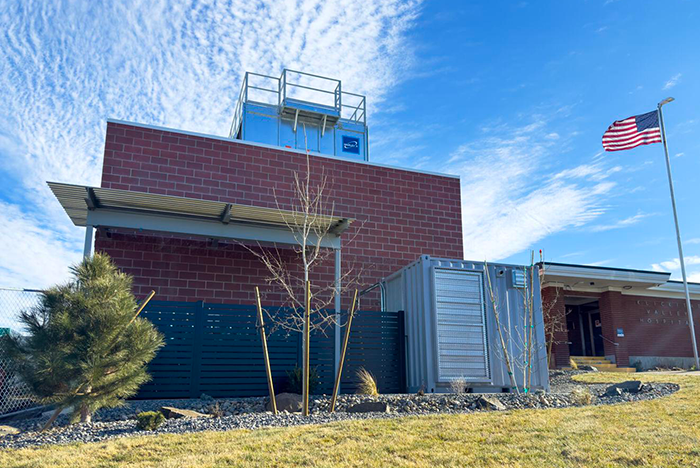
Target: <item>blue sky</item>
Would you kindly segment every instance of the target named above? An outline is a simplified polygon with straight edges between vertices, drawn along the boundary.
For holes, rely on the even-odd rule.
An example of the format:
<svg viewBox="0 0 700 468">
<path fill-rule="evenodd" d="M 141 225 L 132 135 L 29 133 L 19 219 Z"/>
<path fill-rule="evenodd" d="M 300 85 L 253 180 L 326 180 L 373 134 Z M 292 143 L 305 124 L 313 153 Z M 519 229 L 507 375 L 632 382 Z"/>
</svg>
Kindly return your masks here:
<svg viewBox="0 0 700 468">
<path fill-rule="evenodd" d="M 0 286 L 40 287 L 66 278 L 67 265 L 80 259 L 83 231 L 73 226 L 45 187 L 46 180 L 98 185 L 104 141 L 105 119 L 109 117 L 220 135 L 227 134 L 243 73 L 247 70 L 277 75 L 284 66 L 339 78 L 345 89 L 368 95 L 371 157 L 376 162 L 461 174 L 466 258 L 527 262 L 529 249 L 544 249 L 547 260 L 630 268 L 661 269 L 680 274 L 661 144 L 615 153 L 602 153 L 601 135 L 612 121 L 653 110 L 661 98 L 676 97 L 665 113 L 690 278 L 700 282 L 700 220 L 696 201 L 700 179 L 700 114 L 699 5 L 693 0 L 642 1 L 611 0 L 518 2 L 416 1 L 275 1 L 119 2 L 105 7 L 97 2 L 0 0 L 0 231 Z"/>
</svg>

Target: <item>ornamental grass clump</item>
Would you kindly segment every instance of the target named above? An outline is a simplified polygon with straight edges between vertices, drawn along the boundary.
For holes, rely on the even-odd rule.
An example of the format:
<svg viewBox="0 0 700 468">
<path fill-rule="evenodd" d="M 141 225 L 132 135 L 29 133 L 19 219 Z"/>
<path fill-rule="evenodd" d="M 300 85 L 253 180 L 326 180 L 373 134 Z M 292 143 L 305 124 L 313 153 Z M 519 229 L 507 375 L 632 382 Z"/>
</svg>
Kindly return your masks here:
<svg viewBox="0 0 700 468">
<path fill-rule="evenodd" d="M 579 387 L 572 390 L 571 395 L 572 401 L 574 405 L 579 406 L 590 405 L 593 399 L 591 391 L 587 388 L 583 387 Z"/>
<path fill-rule="evenodd" d="M 455 378 L 450 381 L 450 388 L 452 393 L 457 393 L 457 394 L 466 392 L 467 383 L 465 378 L 463 376 L 456 378 Z"/>
<path fill-rule="evenodd" d="M 39 305 L 29 310 L 22 311 L 19 320 L 24 326 L 26 335 L 10 334 L 0 338 L 0 352 L 14 363 L 22 379 L 43 404 L 53 405 L 56 409 L 44 428 L 48 428 L 64 408 L 73 408 L 72 421 L 90 422 L 92 414 L 100 408 L 118 406 L 127 398 L 135 395 L 141 385 L 151 379 L 145 369 L 163 343 L 163 337 L 148 320 L 138 316 L 137 302 L 132 292 L 132 278 L 118 270 L 107 255 L 98 253 L 71 268 L 73 279 L 67 283 L 50 288 L 42 293 Z"/>
<path fill-rule="evenodd" d="M 356 374 L 358 379 L 358 383 L 357 394 L 361 394 L 366 395 L 375 396 L 379 395 L 376 380 L 372 373 L 368 371 L 363 367 L 358 369 Z"/>
<path fill-rule="evenodd" d="M 207 412 L 214 418 L 220 418 L 226 415 L 224 410 L 218 401 L 209 407 Z"/>
<path fill-rule="evenodd" d="M 165 420 L 165 416 L 161 412 L 151 411 L 143 412 L 137 414 L 137 428 L 141 430 L 153 431 L 159 427 Z"/>
<path fill-rule="evenodd" d="M 287 371 L 288 383 L 287 388 L 290 393 L 303 394 L 303 368 L 296 366 L 293 370 Z M 309 373 L 309 393 L 313 394 L 318 387 L 319 383 L 319 377 L 316 368 L 310 366 Z"/>
</svg>

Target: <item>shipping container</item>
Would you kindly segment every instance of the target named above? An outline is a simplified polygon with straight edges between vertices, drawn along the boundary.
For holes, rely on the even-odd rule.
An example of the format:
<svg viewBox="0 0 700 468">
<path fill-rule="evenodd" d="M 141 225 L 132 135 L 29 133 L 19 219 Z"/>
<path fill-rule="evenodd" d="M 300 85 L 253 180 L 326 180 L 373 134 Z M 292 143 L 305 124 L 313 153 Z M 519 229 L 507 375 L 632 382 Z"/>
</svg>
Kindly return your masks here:
<svg viewBox="0 0 700 468">
<path fill-rule="evenodd" d="M 408 391 L 442 392 L 451 391 L 452 382 L 464 380 L 469 392 L 529 392 L 540 389 L 549 391 L 548 370 L 544 327 L 538 274 L 529 267 L 437 258 L 423 255 L 419 259 L 384 279 L 385 307 L 389 310 L 405 310 L 407 381 Z M 507 363 L 509 362 L 516 384 L 512 385 Z M 495 298 L 492 302 L 490 290 Z"/>
</svg>

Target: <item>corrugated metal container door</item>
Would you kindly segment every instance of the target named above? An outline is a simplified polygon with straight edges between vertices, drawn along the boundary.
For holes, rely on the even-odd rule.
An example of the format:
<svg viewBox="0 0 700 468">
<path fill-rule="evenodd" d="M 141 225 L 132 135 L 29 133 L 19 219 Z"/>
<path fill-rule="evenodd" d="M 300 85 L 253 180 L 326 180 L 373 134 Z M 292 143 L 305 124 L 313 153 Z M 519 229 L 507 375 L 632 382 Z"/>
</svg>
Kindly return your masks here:
<svg viewBox="0 0 700 468">
<path fill-rule="evenodd" d="M 439 381 L 443 382 L 462 377 L 468 380 L 487 380 L 489 376 L 489 367 L 486 349 L 486 337 L 482 274 L 460 270 L 434 268 L 437 333 L 438 361 Z"/>
</svg>

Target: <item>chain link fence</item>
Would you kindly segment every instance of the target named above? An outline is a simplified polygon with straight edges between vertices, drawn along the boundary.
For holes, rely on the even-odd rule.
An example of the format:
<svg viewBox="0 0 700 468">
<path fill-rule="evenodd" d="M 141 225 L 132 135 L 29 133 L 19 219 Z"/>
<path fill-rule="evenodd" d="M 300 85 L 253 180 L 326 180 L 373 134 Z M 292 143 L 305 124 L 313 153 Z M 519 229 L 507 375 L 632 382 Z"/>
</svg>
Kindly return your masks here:
<svg viewBox="0 0 700 468">
<path fill-rule="evenodd" d="M 0 415 L 36 406 L 37 403 L 28 387 L 18 376 L 11 361 L 0 354 Z M 22 325 L 19 321 L 19 316 L 21 311 L 30 309 L 38 304 L 41 291 L 25 289 L 0 288 L 0 336 L 10 333 L 23 334 L 24 330 Z"/>
</svg>

